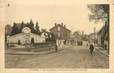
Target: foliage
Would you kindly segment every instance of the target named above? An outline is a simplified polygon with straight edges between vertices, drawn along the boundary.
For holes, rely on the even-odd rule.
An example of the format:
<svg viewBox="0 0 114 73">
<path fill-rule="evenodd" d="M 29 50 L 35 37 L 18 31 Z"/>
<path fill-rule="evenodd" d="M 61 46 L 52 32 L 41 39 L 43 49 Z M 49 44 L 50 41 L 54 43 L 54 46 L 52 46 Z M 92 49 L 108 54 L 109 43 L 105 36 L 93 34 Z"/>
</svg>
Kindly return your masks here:
<svg viewBox="0 0 114 73">
<path fill-rule="evenodd" d="M 89 9 L 91 13 L 89 15 L 89 19 L 90 21 L 94 21 L 95 23 L 99 21 L 99 20 L 106 21 L 108 22 L 109 20 L 109 5 L 107 4 L 90 4 L 88 5 L 88 9 Z"/>
<path fill-rule="evenodd" d="M 5 35 L 11 35 L 12 27 L 11 25 L 7 24 L 5 27 Z"/>
<path fill-rule="evenodd" d="M 15 34 L 19 33 L 19 31 L 18 27 L 16 23 L 13 23 L 13 25 L 11 35 L 15 35 Z"/>
<path fill-rule="evenodd" d="M 36 27 L 35 25 L 34 33 L 41 35 L 40 28 L 39 30 L 38 22 L 36 22 Z"/>
<path fill-rule="evenodd" d="M 34 33 L 34 24 L 31 18 L 29 25 L 28 23 L 28 26 L 31 30 L 32 33 Z"/>
<path fill-rule="evenodd" d="M 38 23 L 37 21 L 35 26 L 34 28 L 34 24 L 32 20 L 31 19 L 29 23 L 24 23 L 23 21 L 20 23 L 15 23 L 14 21 L 13 26 L 9 25 L 6 25 L 5 28 L 5 32 L 6 30 L 5 34 L 12 35 L 14 35 L 22 32 L 22 29 L 25 27 L 29 27 L 31 30 L 31 32 L 39 35 L 41 34 L 38 24 Z"/>
<path fill-rule="evenodd" d="M 19 33 L 21 33 L 23 28 L 24 28 L 24 22 L 22 21 L 19 31 Z"/>
<path fill-rule="evenodd" d="M 23 21 L 21 23 L 16 23 L 14 21 L 13 26 L 10 25 L 7 25 L 5 26 L 5 30 L 6 31 L 5 34 L 7 34 L 6 37 L 7 35 L 14 35 L 19 33 L 22 33 L 22 30 L 24 27 L 29 27 L 31 29 L 31 33 L 34 33 L 39 35 L 41 35 L 41 33 L 46 33 L 48 38 L 46 38 L 47 41 L 49 41 L 49 42 L 52 41 L 52 42 L 55 42 L 55 37 L 53 33 L 49 32 L 46 29 L 43 29 L 40 31 L 39 27 L 40 28 L 38 25 L 38 22 L 36 22 L 36 25 L 34 25 L 33 21 L 31 19 L 29 23 L 27 22 L 27 23 L 25 23 Z M 35 27 L 34 27 L 35 26 Z"/>
<path fill-rule="evenodd" d="M 89 15 L 89 19 L 90 21 L 94 21 L 95 23 L 99 21 L 100 20 L 101 20 L 105 23 L 103 23 L 104 25 L 98 33 L 100 33 L 101 45 L 102 47 L 104 45 L 104 41 L 107 40 L 108 42 L 109 38 L 109 4 L 91 4 L 89 5 L 88 6 L 88 7 L 91 13 Z M 98 43 L 98 40 L 97 41 Z"/>
</svg>

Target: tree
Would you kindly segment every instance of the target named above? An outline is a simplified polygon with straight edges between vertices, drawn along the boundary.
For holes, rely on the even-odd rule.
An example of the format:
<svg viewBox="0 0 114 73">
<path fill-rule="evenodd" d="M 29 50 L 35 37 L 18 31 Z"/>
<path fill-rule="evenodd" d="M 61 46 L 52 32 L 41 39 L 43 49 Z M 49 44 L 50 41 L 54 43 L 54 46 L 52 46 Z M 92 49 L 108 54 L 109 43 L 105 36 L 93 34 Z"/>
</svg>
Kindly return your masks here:
<svg viewBox="0 0 114 73">
<path fill-rule="evenodd" d="M 18 27 L 16 23 L 13 23 L 13 25 L 11 35 L 15 35 L 15 34 L 19 33 Z"/>
<path fill-rule="evenodd" d="M 101 30 L 102 30 L 101 35 L 101 44 L 104 45 L 105 36 L 106 37 L 109 37 L 109 35 L 107 36 L 105 35 L 109 34 L 109 5 L 107 4 L 91 4 L 89 5 L 88 6 L 88 7 L 91 13 L 89 15 L 89 19 L 90 21 L 94 21 L 96 23 L 100 20 L 101 20 L 105 23 L 103 23 L 104 25 Z M 110 38 L 108 38 L 108 39 L 109 39 Z"/>
<path fill-rule="evenodd" d="M 38 22 L 36 22 L 35 31 L 35 33 L 40 35 L 41 34 L 39 29 Z"/>
<path fill-rule="evenodd" d="M 28 26 L 31 30 L 32 33 L 34 33 L 34 24 L 31 18 L 30 23 Z"/>
<path fill-rule="evenodd" d="M 22 21 L 19 31 L 21 34 L 23 27 L 24 29 L 24 22 Z"/>
<path fill-rule="evenodd" d="M 11 34 L 12 29 L 11 25 L 7 24 L 5 27 L 5 44 L 7 40 L 7 36 L 10 36 Z"/>
<path fill-rule="evenodd" d="M 6 37 L 7 35 L 11 35 L 12 28 L 11 25 L 7 24 L 5 27 L 5 33 Z"/>
<path fill-rule="evenodd" d="M 109 22 L 109 5 L 107 4 L 89 4 L 88 7 L 91 13 L 89 15 L 89 19 L 90 21 L 94 21 L 96 23 L 100 20 L 102 20 L 104 22 Z"/>
</svg>

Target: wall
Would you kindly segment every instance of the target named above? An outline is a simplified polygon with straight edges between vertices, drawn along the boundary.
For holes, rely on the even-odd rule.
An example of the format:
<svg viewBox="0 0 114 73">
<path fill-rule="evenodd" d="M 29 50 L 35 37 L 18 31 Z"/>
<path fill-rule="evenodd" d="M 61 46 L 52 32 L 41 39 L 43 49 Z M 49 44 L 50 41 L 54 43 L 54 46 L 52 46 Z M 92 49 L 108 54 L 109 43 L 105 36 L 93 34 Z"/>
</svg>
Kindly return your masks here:
<svg viewBox="0 0 114 73">
<path fill-rule="evenodd" d="M 16 35 L 8 37 L 7 39 L 7 43 L 18 43 L 18 40 L 20 40 L 21 44 L 30 43 L 31 43 L 31 39 L 34 38 L 34 43 L 44 43 L 45 42 L 45 38 L 43 37 L 38 36 L 40 35 L 33 34 L 31 33 L 27 35 L 25 34 L 21 34 L 21 33 Z"/>
<path fill-rule="evenodd" d="M 69 31 L 65 28 L 62 26 L 57 26 L 50 31 L 53 33 L 54 33 L 56 39 L 61 39 L 64 40 L 62 39 L 66 40 L 70 38 L 70 31 Z M 60 27 L 60 31 L 58 31 L 58 27 Z M 58 37 L 58 33 L 60 33 L 60 37 Z"/>
</svg>

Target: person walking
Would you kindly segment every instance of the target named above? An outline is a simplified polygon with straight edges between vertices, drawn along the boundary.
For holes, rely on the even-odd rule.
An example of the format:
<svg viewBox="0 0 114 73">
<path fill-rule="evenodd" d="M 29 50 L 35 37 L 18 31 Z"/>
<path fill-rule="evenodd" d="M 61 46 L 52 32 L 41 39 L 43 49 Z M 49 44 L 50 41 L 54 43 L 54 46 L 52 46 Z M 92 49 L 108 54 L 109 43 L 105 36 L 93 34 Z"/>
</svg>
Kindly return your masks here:
<svg viewBox="0 0 114 73">
<path fill-rule="evenodd" d="M 94 44 L 91 43 L 89 48 L 90 50 L 90 54 L 93 55 L 94 48 Z"/>
</svg>

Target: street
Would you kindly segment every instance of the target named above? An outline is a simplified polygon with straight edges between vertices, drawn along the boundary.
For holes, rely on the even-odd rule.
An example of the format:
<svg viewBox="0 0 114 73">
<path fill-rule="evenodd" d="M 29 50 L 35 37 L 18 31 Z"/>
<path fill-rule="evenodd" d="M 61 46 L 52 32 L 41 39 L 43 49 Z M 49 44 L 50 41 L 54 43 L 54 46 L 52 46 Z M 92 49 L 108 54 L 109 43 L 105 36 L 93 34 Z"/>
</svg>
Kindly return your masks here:
<svg viewBox="0 0 114 73">
<path fill-rule="evenodd" d="M 5 64 L 6 68 L 109 68 L 109 57 L 102 54 L 98 51 L 94 50 L 93 56 L 91 55 L 87 46 L 69 46 L 57 52 L 49 53 L 51 54 L 37 55 L 12 55 L 6 54 L 5 60 Z"/>
</svg>

